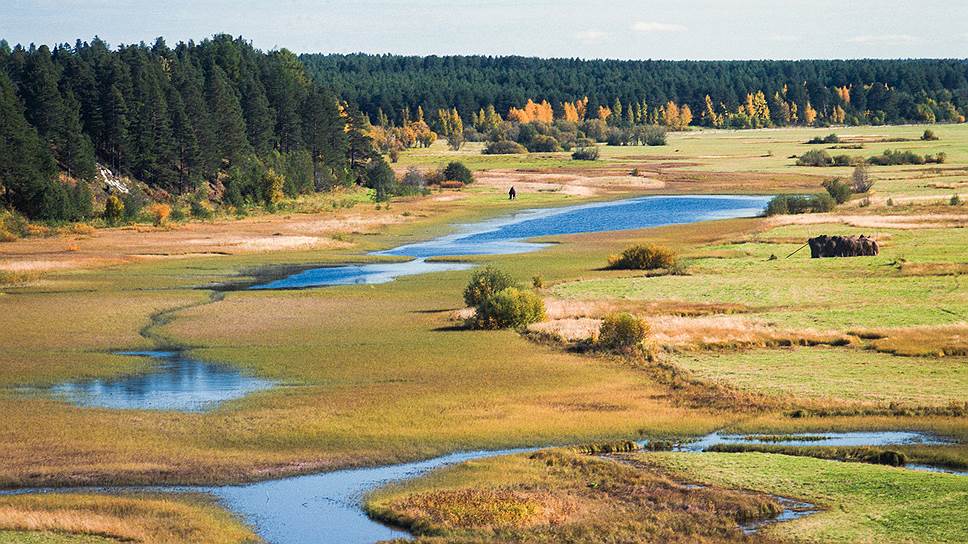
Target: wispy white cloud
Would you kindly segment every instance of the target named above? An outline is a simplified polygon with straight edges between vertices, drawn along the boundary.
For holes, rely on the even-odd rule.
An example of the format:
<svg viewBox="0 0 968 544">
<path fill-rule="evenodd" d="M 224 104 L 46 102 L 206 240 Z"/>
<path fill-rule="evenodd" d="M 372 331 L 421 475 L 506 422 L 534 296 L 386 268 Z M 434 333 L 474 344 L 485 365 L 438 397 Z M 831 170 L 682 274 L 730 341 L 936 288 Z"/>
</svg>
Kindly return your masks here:
<svg viewBox="0 0 968 544">
<path fill-rule="evenodd" d="M 609 33 L 600 30 L 592 29 L 578 31 L 575 36 L 578 40 L 586 44 L 599 43 L 605 40 L 609 35 Z"/>
<path fill-rule="evenodd" d="M 632 26 L 632 30 L 639 32 L 650 33 L 683 32 L 689 30 L 686 26 L 678 24 L 657 22 L 655 21 L 637 21 Z"/>
<path fill-rule="evenodd" d="M 918 41 L 917 37 L 906 34 L 884 34 L 882 35 L 862 35 L 849 38 L 846 42 L 860 44 L 881 45 L 902 44 L 909 44 Z"/>
</svg>

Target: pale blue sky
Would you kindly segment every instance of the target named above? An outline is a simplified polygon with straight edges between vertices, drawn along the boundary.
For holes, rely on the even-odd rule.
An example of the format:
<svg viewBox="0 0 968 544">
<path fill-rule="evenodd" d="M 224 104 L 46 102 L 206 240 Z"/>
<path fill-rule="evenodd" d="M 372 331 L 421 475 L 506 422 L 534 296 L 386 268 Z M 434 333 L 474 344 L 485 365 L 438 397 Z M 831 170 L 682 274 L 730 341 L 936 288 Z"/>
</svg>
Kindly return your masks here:
<svg viewBox="0 0 968 544">
<path fill-rule="evenodd" d="M 804 1 L 730 0 L 621 1 L 403 0 L 314 1 L 301 0 L 0 0 L 0 37 L 12 43 L 62 43 L 98 35 L 113 45 L 153 40 L 162 34 L 170 42 L 203 38 L 219 32 L 245 36 L 261 49 L 285 47 L 297 52 L 355 52 L 417 54 L 510 54 L 547 57 L 690 59 L 968 57 L 968 3 L 963 0 L 820 0 Z"/>
</svg>

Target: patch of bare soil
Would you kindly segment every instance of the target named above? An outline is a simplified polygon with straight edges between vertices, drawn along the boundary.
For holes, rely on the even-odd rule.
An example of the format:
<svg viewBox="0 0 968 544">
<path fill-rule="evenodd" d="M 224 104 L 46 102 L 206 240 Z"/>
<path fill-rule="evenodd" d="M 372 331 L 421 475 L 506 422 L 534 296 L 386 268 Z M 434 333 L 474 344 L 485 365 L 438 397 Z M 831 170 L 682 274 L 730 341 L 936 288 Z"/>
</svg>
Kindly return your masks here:
<svg viewBox="0 0 968 544">
<path fill-rule="evenodd" d="M 557 192 L 579 196 L 592 196 L 612 192 L 644 191 L 650 189 L 659 189 L 666 187 L 664 183 L 652 177 L 634 176 L 630 174 L 628 169 L 623 168 L 619 170 L 605 168 L 580 171 L 541 172 L 518 170 L 490 170 L 478 174 L 476 184 L 505 190 L 512 185 L 519 191 L 530 192 Z"/>
<path fill-rule="evenodd" d="M 352 243 L 338 238 L 345 233 L 375 233 L 389 225 L 405 222 L 417 216 L 406 216 L 395 212 L 370 214 L 335 212 L 324 216 L 315 214 L 277 215 L 262 216 L 244 219 L 178 224 L 165 229 L 139 225 L 117 228 L 93 229 L 83 234 L 66 232 L 50 236 L 34 236 L 0 245 L 0 270 L 45 272 L 58 270 L 113 265 L 145 259 L 183 258 L 293 250 L 321 250 L 350 248 Z"/>
</svg>

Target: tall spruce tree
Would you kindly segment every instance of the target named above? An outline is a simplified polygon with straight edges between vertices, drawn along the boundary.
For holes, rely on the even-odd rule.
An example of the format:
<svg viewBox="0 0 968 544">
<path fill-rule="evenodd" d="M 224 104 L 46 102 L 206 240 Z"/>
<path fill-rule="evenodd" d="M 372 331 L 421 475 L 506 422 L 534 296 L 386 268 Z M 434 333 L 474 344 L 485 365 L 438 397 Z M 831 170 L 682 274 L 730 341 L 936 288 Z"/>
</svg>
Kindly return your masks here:
<svg viewBox="0 0 968 544">
<path fill-rule="evenodd" d="M 250 152 L 246 131 L 246 126 L 238 96 L 232 88 L 223 70 L 218 65 L 212 65 L 208 71 L 207 96 L 218 139 L 217 144 L 220 159 L 226 160 L 232 165 Z"/>
<path fill-rule="evenodd" d="M 16 94 L 12 82 L 6 74 L 0 69 L 0 201 L 30 217 L 49 219 L 61 219 L 51 205 L 58 197 L 63 198 L 63 190 L 58 191 L 56 176 L 56 165 L 47 147 L 33 127 L 29 125 L 24 115 L 23 107 Z"/>
</svg>

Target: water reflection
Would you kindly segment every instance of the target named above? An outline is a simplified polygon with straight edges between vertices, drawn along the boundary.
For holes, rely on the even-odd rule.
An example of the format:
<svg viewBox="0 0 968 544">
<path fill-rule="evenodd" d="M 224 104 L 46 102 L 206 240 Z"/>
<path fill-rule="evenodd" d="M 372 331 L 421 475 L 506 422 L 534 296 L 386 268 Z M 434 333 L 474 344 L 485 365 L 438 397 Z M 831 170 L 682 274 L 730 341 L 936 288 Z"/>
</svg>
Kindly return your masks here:
<svg viewBox="0 0 968 544">
<path fill-rule="evenodd" d="M 80 406 L 120 409 L 161 410 L 196 412 L 208 410 L 225 401 L 239 398 L 251 392 L 266 389 L 275 385 L 271 381 L 242 374 L 238 369 L 230 366 L 204 362 L 187 356 L 180 352 L 162 351 L 146 351 L 142 352 L 122 352 L 123 355 L 153 358 L 153 363 L 146 372 L 106 379 L 85 380 L 61 383 L 51 387 L 50 392 Z"/>
</svg>

